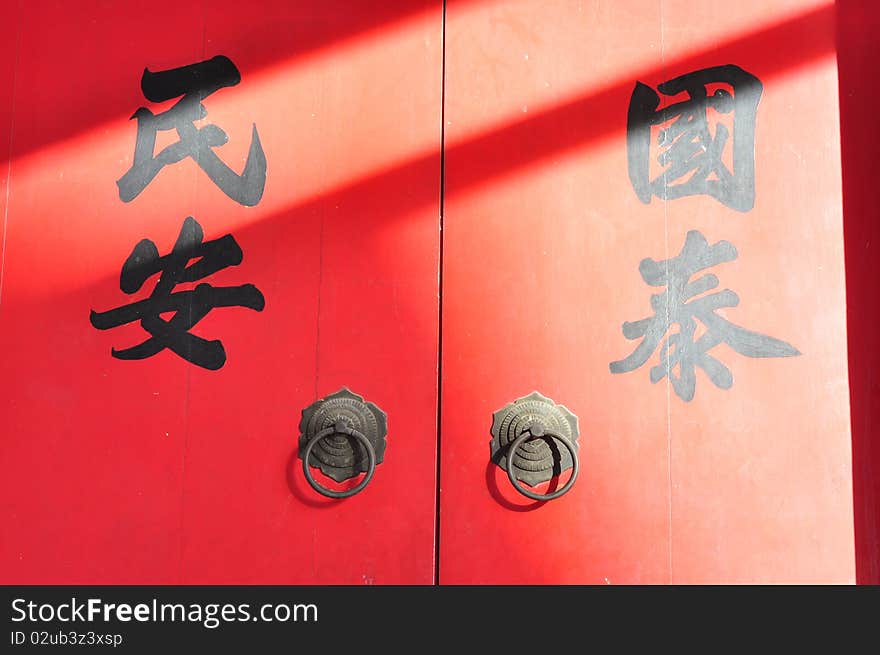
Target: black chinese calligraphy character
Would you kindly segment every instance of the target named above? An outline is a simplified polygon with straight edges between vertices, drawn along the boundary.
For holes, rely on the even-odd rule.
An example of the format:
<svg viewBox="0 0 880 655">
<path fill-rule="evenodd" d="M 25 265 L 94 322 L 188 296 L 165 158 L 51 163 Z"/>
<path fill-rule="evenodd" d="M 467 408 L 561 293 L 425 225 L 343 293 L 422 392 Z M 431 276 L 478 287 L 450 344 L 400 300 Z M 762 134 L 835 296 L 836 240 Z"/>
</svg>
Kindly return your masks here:
<svg viewBox="0 0 880 655">
<path fill-rule="evenodd" d="M 654 195 L 662 199 L 673 199 L 696 195 L 709 195 L 729 207 L 739 211 L 749 211 L 754 205 L 755 189 L 754 137 L 757 108 L 763 89 L 761 82 L 753 75 L 734 65 L 725 65 L 701 70 L 678 77 L 658 85 L 657 90 L 670 99 L 684 92 L 686 98 L 658 110 L 662 100 L 656 91 L 638 81 L 630 98 L 627 122 L 627 149 L 629 177 L 640 200 L 648 204 Z M 656 139 L 660 150 L 657 160 L 664 172 L 650 179 L 651 138 L 653 126 L 662 126 Z M 729 128 L 719 119 L 712 134 L 709 118 L 710 108 L 717 116 L 732 113 L 732 139 Z M 724 162 L 724 153 L 728 140 L 732 140 L 732 170 Z"/>
<path fill-rule="evenodd" d="M 152 356 L 167 348 L 189 362 L 210 370 L 221 369 L 227 358 L 220 340 L 209 341 L 188 332 L 215 307 L 243 307 L 262 312 L 265 302 L 262 293 L 252 284 L 229 287 L 214 287 L 206 283 L 199 284 L 192 290 L 172 292 L 175 286 L 200 280 L 228 267 L 240 264 L 244 254 L 231 234 L 203 244 L 203 228 L 191 217 L 187 217 L 170 255 L 160 256 L 155 244 L 147 239 L 140 241 L 124 263 L 120 278 L 120 289 L 128 294 L 135 294 L 152 275 L 162 272 L 153 290 L 147 299 L 101 313 L 91 311 L 90 322 L 98 330 L 106 330 L 136 321 L 152 336 L 142 343 L 123 350 L 111 349 L 113 357 L 125 360 L 138 360 Z M 160 317 L 164 312 L 175 312 L 169 321 Z"/>
<path fill-rule="evenodd" d="M 660 363 L 649 371 L 652 384 L 668 376 L 677 395 L 686 402 L 692 400 L 695 392 L 695 367 L 701 367 L 716 386 L 727 390 L 733 385 L 733 376 L 728 368 L 707 351 L 724 342 L 739 354 L 754 358 L 787 357 L 799 355 L 799 351 L 786 342 L 741 328 L 715 313 L 722 308 L 736 307 L 739 303 L 739 296 L 729 289 L 694 298 L 718 286 L 719 279 L 711 272 L 690 282 L 691 276 L 710 267 L 736 259 L 737 251 L 731 243 L 723 240 L 711 246 L 699 231 L 689 231 L 679 256 L 660 262 L 649 258 L 642 260 L 639 267 L 642 278 L 651 286 L 666 286 L 665 292 L 650 297 L 655 315 L 638 321 L 623 323 L 622 330 L 627 340 L 643 339 L 626 359 L 610 363 L 611 373 L 626 373 L 641 367 L 657 348 L 666 333 L 675 324 L 679 331 L 667 337 L 660 350 Z M 706 328 L 697 339 L 697 320 Z M 677 366 L 679 370 L 678 376 L 673 372 Z"/>
<path fill-rule="evenodd" d="M 194 123 L 206 117 L 208 113 L 201 101 L 221 88 L 236 86 L 242 77 L 232 61 L 222 55 L 209 60 L 178 68 L 154 73 L 145 68 L 141 82 L 141 87 L 145 97 L 152 102 L 162 102 L 182 96 L 180 100 L 165 112 L 154 114 L 147 108 L 140 107 L 131 118 L 137 119 L 137 136 L 132 166 L 117 182 L 120 198 L 125 202 L 129 202 L 142 192 L 164 166 L 180 162 L 190 156 L 226 195 L 242 205 L 253 206 L 259 202 L 263 193 L 266 177 L 266 158 L 254 123 L 252 130 L 252 138 L 246 162 L 242 174 L 238 175 L 218 157 L 213 148 L 226 144 L 229 136 L 220 128 L 212 123 L 198 129 Z M 154 154 L 158 131 L 176 130 L 179 140 Z"/>
</svg>

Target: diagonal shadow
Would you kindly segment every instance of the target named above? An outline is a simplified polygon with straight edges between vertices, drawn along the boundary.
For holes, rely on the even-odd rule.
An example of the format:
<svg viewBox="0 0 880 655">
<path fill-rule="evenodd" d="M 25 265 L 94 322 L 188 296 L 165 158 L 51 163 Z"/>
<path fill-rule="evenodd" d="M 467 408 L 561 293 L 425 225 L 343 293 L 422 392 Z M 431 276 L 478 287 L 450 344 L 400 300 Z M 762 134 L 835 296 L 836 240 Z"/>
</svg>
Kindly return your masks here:
<svg viewBox="0 0 880 655">
<path fill-rule="evenodd" d="M 511 123 L 457 144 L 447 145 L 444 152 L 447 164 L 454 161 L 454 169 L 447 165 L 445 193 L 454 195 L 554 156 L 623 134 L 626 126 L 626 110 L 635 77 L 522 120 Z M 668 62 L 639 75 L 639 79 L 653 79 L 728 61 L 754 63 L 754 71 L 764 80 L 832 53 L 834 49 L 833 37 L 826 28 L 834 19 L 834 7 L 829 5 L 796 18 L 689 56 Z M 334 190 L 311 198 L 291 207 L 289 211 L 296 215 L 309 215 L 323 206 L 350 205 L 352 199 L 374 194 L 384 197 L 388 205 L 387 215 L 402 215 L 438 200 L 439 189 L 412 183 L 437 174 L 439 153 L 431 152 L 355 180 Z M 777 48 L 777 43 L 791 43 L 790 49 Z"/>
<path fill-rule="evenodd" d="M 445 149 L 446 162 L 454 162 L 454 168 L 447 165 L 447 188 L 457 192 L 528 165 L 624 133 L 626 125 L 626 110 L 635 80 L 663 80 L 710 65 L 736 63 L 764 79 L 777 75 L 832 53 L 835 47 L 827 26 L 834 22 L 834 7 L 829 5 L 798 17 L 685 57 L 666 62 L 629 79 L 558 106 L 528 119 L 515 122 L 463 143 Z M 787 48 L 777 47 L 782 43 L 791 45 Z"/>
<path fill-rule="evenodd" d="M 211 39 L 231 46 L 222 50 L 247 53 L 248 68 L 243 75 L 254 75 L 262 69 L 281 62 L 303 57 L 376 31 L 376 38 L 381 38 L 381 31 L 423 14 L 437 11 L 438 29 L 442 0 L 387 0 L 383 2 L 347 2 L 343 11 L 335 2 L 313 2 L 303 12 L 304 21 L 293 22 L 285 15 L 289 39 L 280 49 L 277 41 L 263 37 L 269 28 L 278 28 L 277 6 L 282 13 L 289 8 L 290 0 L 265 0 L 251 13 L 246 31 L 238 22 L 218 23 Z M 16 145 L 14 157 L 25 155 L 51 143 L 83 133 L 96 126 L 115 119 L 127 120 L 134 108 L 108 102 L 101 98 L 100 89 L 138 88 L 141 71 L 116 68 L 99 79 L 89 79 L 89 71 L 70 72 L 82 78 L 84 92 L 56 99 L 63 108 L 64 119 L 43 124 L 39 133 L 23 148 Z M 14 44 L 23 20 L 24 5 L 9 3 L 0 13 L 5 24 L 2 34 Z M 447 5 L 479 2 L 481 0 L 446 0 Z M 218 53 L 207 46 L 206 58 Z M 205 8 L 206 22 L 211 12 L 221 10 Z M 5 103 L 13 100 L 10 94 L 4 97 Z M 12 61 L 17 60 L 18 52 L 13 51 Z"/>
<path fill-rule="evenodd" d="M 719 63 L 736 62 L 764 81 L 832 53 L 834 49 L 833 35 L 827 27 L 834 20 L 834 7 L 829 5 L 759 31 L 657 66 L 630 78 L 522 119 L 495 128 L 488 132 L 445 146 L 445 197 L 450 198 L 556 156 L 617 137 L 626 131 L 626 107 L 636 79 L 651 82 Z M 437 202 L 441 193 L 439 186 L 440 148 L 436 148 L 383 169 L 376 170 L 326 192 L 321 192 L 289 205 L 274 207 L 272 215 L 285 215 L 290 220 L 308 217 L 332 207 L 356 207 L 370 197 L 383 198 L 383 215 L 387 222 Z M 424 185 L 425 179 L 437 179 L 437 185 Z M 271 219 L 261 216 L 254 216 L 255 223 Z M 791 43 L 791 48 L 777 48 L 778 43 Z"/>
</svg>

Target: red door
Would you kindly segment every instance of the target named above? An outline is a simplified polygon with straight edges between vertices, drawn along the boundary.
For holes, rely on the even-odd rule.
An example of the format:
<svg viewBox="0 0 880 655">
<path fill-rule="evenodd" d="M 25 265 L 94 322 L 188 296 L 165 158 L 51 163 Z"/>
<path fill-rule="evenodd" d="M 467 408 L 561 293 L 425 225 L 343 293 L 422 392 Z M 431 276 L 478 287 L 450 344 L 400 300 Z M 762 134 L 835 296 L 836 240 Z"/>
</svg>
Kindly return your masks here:
<svg viewBox="0 0 880 655">
<path fill-rule="evenodd" d="M 323 2 L 262 2 L 250 12 L 235 2 L 71 3 L 45 0 L 5 4 L 0 79 L 11 92 L 0 109 L 2 147 L 12 147 L 6 180 L 0 339 L 0 432 L 2 439 L 3 581 L 9 583 L 428 583 L 434 578 L 442 14 L 439 0 L 338 6 Z M 329 500 L 309 489 L 296 453 L 303 409 L 346 387 L 388 415 L 384 457 L 365 491 L 345 501 Z M 318 484 L 349 489 L 357 479 L 339 484 L 312 468 Z"/>
<path fill-rule="evenodd" d="M 9 163 L 0 174 L 2 261 L 0 268 L 0 442 L 2 449 L 0 571 L 4 583 L 432 583 L 484 583 L 853 582 L 853 519 L 833 5 L 821 0 L 749 0 L 718 9 L 677 1 L 412 0 L 382 3 L 258 2 L 251 12 L 225 0 L 194 6 L 164 1 L 118 3 L 41 1 L 4 5 L 0 26 L 0 146 Z"/>
<path fill-rule="evenodd" d="M 697 8 L 693 2 L 496 2 L 451 4 L 447 12 L 440 540 L 440 583 L 595 583 L 851 582 L 855 580 L 837 95 L 833 6 L 815 0 L 743 2 Z M 515 492 L 502 468 L 490 460 L 490 427 L 503 447 L 531 427 L 562 434 L 578 452 L 579 476 L 566 495 L 538 503 Z M 519 476 L 559 473 L 552 466 L 568 448 L 561 439 L 551 448 L 529 434 L 513 461 Z M 572 473 L 564 471 L 550 482 L 556 491 Z M 524 489 L 546 494 L 548 483 Z"/>
</svg>

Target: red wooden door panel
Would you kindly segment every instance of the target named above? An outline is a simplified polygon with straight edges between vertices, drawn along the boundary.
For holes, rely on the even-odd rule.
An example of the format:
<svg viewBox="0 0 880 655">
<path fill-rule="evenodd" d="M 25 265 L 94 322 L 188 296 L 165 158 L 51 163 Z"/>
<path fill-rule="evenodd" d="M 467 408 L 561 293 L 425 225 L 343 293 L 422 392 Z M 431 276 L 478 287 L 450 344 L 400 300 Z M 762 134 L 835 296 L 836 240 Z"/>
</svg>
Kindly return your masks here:
<svg viewBox="0 0 880 655">
<path fill-rule="evenodd" d="M 429 583 L 434 575 L 436 452 L 441 50 L 441 3 L 407 1 L 340 9 L 332 3 L 271 1 L 245 13 L 234 1 L 191 6 L 172 2 L 22 2 L 17 54 L 0 328 L 0 432 L 4 449 L 2 581 L 36 583 Z M 188 216 L 202 226 L 205 243 L 231 235 L 243 253 L 242 260 L 198 281 L 218 287 L 253 284 L 266 302 L 261 312 L 239 306 L 215 307 L 191 331 L 224 346 L 226 361 L 211 371 L 167 349 L 143 360 L 123 361 L 110 355 L 148 338 L 138 322 L 107 330 L 93 329 L 88 317 L 149 296 L 156 277 L 131 297 L 120 289 L 121 266 L 139 240 L 150 239 L 161 256 L 169 254 Z M 267 161 L 263 197 L 249 207 L 229 196 L 207 175 L 205 156 L 167 165 L 131 200 L 123 203 L 116 183 L 133 164 L 139 107 L 157 114 L 176 103 L 145 99 L 140 75 L 201 62 L 219 55 L 229 58 L 241 79 L 201 99 L 207 113 L 196 124 L 225 130 L 229 142 L 213 149 L 235 174 L 243 172 L 255 129 Z M 307 487 L 296 455 L 301 410 L 345 385 L 379 406 L 388 414 L 387 452 L 368 488 L 351 499 L 330 502 Z M 174 132 L 159 132 L 156 152 L 178 140 Z"/>
<path fill-rule="evenodd" d="M 441 419 L 440 583 L 851 582 L 854 578 L 853 524 L 833 4 L 816 0 L 754 1 L 699 8 L 690 2 L 542 2 L 450 4 L 446 24 L 445 173 Z M 504 472 L 488 460 L 493 412 L 535 389 L 578 414 L 580 476 L 569 494 L 541 505 L 515 493 Z M 628 108 L 638 81 L 657 96 L 661 108 L 696 97 L 686 92 L 660 98 L 659 84 L 685 74 L 733 64 L 701 86 L 716 104 L 704 111 L 710 133 L 679 141 L 667 122 L 633 122 L 629 145 L 647 130 L 650 152 L 634 166 L 627 139 Z M 736 173 L 734 197 L 682 194 L 680 184 L 700 175 L 688 158 L 711 154 L 709 146 L 724 146 L 718 161 L 701 179 L 717 192 L 727 170 Z M 672 343 L 646 340 L 641 365 L 625 362 L 650 327 L 659 325 Z M 663 289 L 689 280 L 704 310 Z M 636 190 L 641 165 L 655 185 L 642 201 Z M 748 131 L 748 101 L 757 97 L 753 144 Z M 695 387 L 688 390 L 686 363 L 696 360 Z M 674 322 L 690 310 L 699 332 L 687 335 L 688 321 Z M 753 199 L 747 179 L 752 151 L 755 166 Z M 760 81 L 729 82 L 738 69 Z M 689 155 L 659 154 L 673 142 Z M 688 174 L 669 170 L 677 162 Z"/>
</svg>

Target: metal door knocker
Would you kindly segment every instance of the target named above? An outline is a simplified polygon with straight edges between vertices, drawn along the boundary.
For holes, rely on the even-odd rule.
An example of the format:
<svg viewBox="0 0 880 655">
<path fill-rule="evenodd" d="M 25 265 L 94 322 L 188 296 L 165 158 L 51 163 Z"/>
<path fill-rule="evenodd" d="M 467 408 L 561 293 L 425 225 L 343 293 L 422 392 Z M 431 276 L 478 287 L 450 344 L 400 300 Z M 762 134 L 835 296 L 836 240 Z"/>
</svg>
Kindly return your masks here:
<svg viewBox="0 0 880 655">
<path fill-rule="evenodd" d="M 534 500 L 543 501 L 559 498 L 571 489 L 578 475 L 579 467 L 577 451 L 579 433 L 577 416 L 565 407 L 535 391 L 529 395 L 518 399 L 495 412 L 491 429 L 490 456 L 492 461 L 507 472 L 510 482 L 519 493 Z M 568 469 L 572 471 L 569 480 L 560 488 L 548 494 L 540 494 L 525 488 L 522 483 L 532 487 L 550 480 Z"/>
<path fill-rule="evenodd" d="M 373 476 L 376 466 L 383 461 L 386 447 L 387 416 L 379 407 L 344 387 L 337 392 L 317 401 L 303 410 L 299 430 L 299 457 L 303 462 L 304 475 L 310 486 L 319 493 L 330 498 L 347 498 L 360 492 L 368 485 Z M 312 475 L 311 466 L 320 469 L 322 473 L 337 482 L 342 482 L 364 473 L 364 477 L 355 487 L 342 491 L 333 490 L 319 484 Z"/>
</svg>

